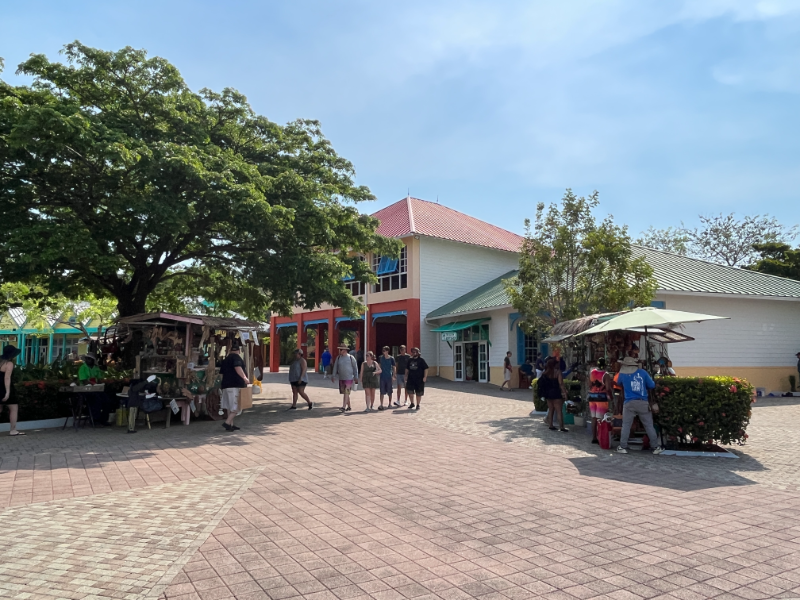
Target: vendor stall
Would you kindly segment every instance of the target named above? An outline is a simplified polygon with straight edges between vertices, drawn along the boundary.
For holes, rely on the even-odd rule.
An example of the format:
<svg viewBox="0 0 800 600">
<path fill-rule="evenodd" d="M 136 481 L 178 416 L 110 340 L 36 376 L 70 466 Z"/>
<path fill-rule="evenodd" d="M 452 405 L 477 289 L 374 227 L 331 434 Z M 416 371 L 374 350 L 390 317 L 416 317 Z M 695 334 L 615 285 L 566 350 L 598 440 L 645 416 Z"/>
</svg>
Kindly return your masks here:
<svg viewBox="0 0 800 600">
<path fill-rule="evenodd" d="M 159 312 L 119 318 L 114 333 L 121 353 L 134 367 L 133 381 L 143 381 L 154 375 L 158 378 L 158 396 L 166 401 L 165 411 L 182 412 L 182 422 L 188 426 L 191 415 L 206 415 L 216 420 L 223 418 L 224 411 L 220 410 L 220 375 L 218 366 L 228 353 L 235 339 L 241 343 L 246 372 L 251 381 L 258 384 L 253 375 L 257 366 L 263 369 L 263 346 L 258 339 L 265 326 L 256 322 L 235 318 L 212 317 L 203 315 L 182 315 Z M 241 409 L 252 407 L 252 386 L 242 394 Z M 167 425 L 171 415 L 167 412 Z"/>
<path fill-rule="evenodd" d="M 645 369 L 654 377 L 665 377 L 674 376 L 668 352 L 669 344 L 690 341 L 694 339 L 678 330 L 683 323 L 708 321 L 727 318 L 711 315 L 653 308 L 649 307 L 614 313 L 598 314 L 556 324 L 553 328 L 549 337 L 542 341 L 562 345 L 569 361 L 577 366 L 573 369 L 573 377 L 581 382 L 581 412 L 588 417 L 592 416 L 588 410 L 591 382 L 595 380 L 595 399 L 602 404 L 603 386 L 600 382 L 607 381 L 608 413 L 604 419 L 608 425 L 599 435 L 597 420 L 593 425 L 593 433 L 604 447 L 607 440 L 606 429 L 618 434 L 621 426 L 622 400 L 619 389 L 613 382 L 621 361 L 628 357 L 641 361 Z M 603 379 L 606 368 L 609 374 L 608 379 Z M 730 386 L 735 394 L 737 386 Z"/>
</svg>

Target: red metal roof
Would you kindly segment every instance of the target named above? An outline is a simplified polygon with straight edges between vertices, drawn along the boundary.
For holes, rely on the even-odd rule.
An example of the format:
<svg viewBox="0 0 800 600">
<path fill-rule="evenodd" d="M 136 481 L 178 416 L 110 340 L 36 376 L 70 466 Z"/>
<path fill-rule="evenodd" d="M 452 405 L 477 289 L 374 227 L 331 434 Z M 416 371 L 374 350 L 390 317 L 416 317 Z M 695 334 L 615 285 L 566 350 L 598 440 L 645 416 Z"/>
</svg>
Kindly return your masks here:
<svg viewBox="0 0 800 600">
<path fill-rule="evenodd" d="M 523 240 L 521 236 L 439 204 L 411 197 L 407 197 L 371 215 L 381 221 L 378 231 L 381 235 L 398 238 L 414 234 L 432 237 L 511 252 L 518 252 Z"/>
</svg>

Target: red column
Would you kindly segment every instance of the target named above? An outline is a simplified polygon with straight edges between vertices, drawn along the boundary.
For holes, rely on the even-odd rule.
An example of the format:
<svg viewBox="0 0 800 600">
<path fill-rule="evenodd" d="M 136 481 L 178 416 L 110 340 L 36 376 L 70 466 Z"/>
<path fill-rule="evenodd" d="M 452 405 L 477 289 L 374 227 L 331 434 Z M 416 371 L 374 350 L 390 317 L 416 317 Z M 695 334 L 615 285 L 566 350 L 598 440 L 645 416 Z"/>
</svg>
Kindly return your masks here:
<svg viewBox="0 0 800 600">
<path fill-rule="evenodd" d="M 420 346 L 421 335 L 420 334 L 421 326 L 420 307 L 420 303 L 419 299 L 411 298 L 406 301 L 406 309 L 407 313 L 406 320 L 406 343 L 407 349 L 410 353 L 411 348 Z"/>
<path fill-rule="evenodd" d="M 295 315 L 297 323 L 297 347 L 303 350 L 305 356 L 307 356 L 307 333 L 305 324 L 303 318 L 304 317 L 303 313 L 298 313 L 300 314 Z"/>
<path fill-rule="evenodd" d="M 280 352 L 280 331 L 277 327 L 280 321 L 278 317 L 273 316 L 270 323 L 270 372 L 279 372 Z"/>
</svg>

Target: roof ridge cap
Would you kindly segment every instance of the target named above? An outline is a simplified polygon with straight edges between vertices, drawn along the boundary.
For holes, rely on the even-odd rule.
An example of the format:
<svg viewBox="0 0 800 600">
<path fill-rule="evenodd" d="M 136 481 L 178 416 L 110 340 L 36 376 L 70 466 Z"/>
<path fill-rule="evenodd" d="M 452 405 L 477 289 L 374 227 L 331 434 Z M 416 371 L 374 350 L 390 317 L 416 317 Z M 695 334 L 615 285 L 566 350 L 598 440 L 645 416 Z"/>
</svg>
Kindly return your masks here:
<svg viewBox="0 0 800 600">
<path fill-rule="evenodd" d="M 406 201 L 409 221 L 410 233 L 414 234 L 418 232 L 416 232 L 415 222 L 413 210 L 413 205 L 411 201 L 413 199 L 407 194 Z"/>
</svg>

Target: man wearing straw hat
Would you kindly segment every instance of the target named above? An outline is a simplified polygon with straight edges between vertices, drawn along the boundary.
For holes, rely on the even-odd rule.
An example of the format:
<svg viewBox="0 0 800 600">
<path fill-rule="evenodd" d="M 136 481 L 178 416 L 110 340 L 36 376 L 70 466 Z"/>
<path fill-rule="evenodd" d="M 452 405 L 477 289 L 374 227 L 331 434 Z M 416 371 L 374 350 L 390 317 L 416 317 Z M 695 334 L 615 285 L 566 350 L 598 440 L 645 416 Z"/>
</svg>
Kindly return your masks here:
<svg viewBox="0 0 800 600">
<path fill-rule="evenodd" d="M 623 419 L 620 444 L 616 452 L 627 454 L 627 446 L 634 417 L 638 417 L 644 427 L 653 447 L 653 454 L 659 454 L 664 450 L 658 443 L 658 437 L 654 429 L 652 414 L 649 403 L 649 391 L 655 388 L 655 383 L 649 373 L 639 367 L 639 362 L 634 358 L 628 355 L 620 362 L 620 370 L 616 380 L 623 390 Z"/>
</svg>

